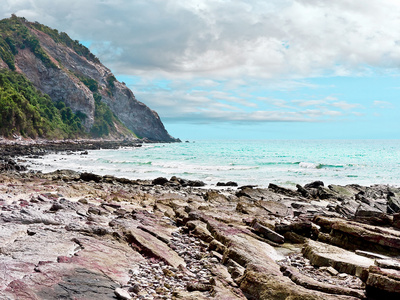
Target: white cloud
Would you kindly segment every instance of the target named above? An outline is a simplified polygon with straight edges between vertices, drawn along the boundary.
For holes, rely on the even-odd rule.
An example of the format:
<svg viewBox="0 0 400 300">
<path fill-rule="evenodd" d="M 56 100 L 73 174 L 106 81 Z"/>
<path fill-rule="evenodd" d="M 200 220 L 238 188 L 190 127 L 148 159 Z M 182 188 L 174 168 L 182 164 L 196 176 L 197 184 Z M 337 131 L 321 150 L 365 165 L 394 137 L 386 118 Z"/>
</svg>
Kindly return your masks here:
<svg viewBox="0 0 400 300">
<path fill-rule="evenodd" d="M 221 1 L 200 0 L 192 1 L 161 1 L 157 0 L 135 1 L 58 0 L 55 6 L 54 1 L 7 0 L 0 10 L 2 16 L 16 13 L 71 33 L 77 38 L 93 41 L 93 48 L 99 47 L 99 56 L 106 54 L 106 58 L 121 72 L 157 70 L 185 74 L 201 73 L 232 77 L 245 76 L 270 78 L 278 76 L 305 77 L 334 72 L 349 75 L 365 70 L 366 66 L 389 68 L 399 65 L 400 59 L 398 27 L 400 23 L 398 3 L 388 0 L 371 0 L 363 3 L 345 0 L 327 1 L 283 0 Z M 121 49 L 121 53 L 109 58 L 109 51 L 117 47 Z M 103 41 L 110 41 L 109 47 L 104 47 Z"/>
<path fill-rule="evenodd" d="M 296 104 L 301 107 L 316 106 L 326 105 L 329 102 L 325 99 L 321 100 L 292 100 L 292 103 Z"/>
<path fill-rule="evenodd" d="M 6 0 L 0 7 L 0 16 L 8 17 L 13 13 L 66 32 L 74 39 L 88 41 L 104 64 L 119 74 L 140 77 L 141 81 L 131 87 L 138 98 L 160 113 L 164 119 L 199 119 L 254 121 L 316 121 L 328 118 L 340 118 L 346 115 L 361 115 L 353 110 L 363 108 L 360 104 L 341 100 L 331 96 L 323 97 L 292 94 L 285 99 L 276 99 L 260 92 L 268 89 L 289 92 L 306 87 L 311 90 L 317 88 L 306 80 L 318 76 L 358 76 L 369 74 L 375 70 L 391 70 L 400 66 L 400 3 L 394 0 L 351 1 L 347 0 L 324 1 L 318 0 L 240 0 L 234 1 L 212 0 L 56 0 Z M 156 83 L 161 78 L 167 80 L 168 89 Z M 374 107 L 386 107 L 385 101 L 374 101 Z"/>
<path fill-rule="evenodd" d="M 392 103 L 385 101 L 379 101 L 377 100 L 373 102 L 373 106 L 377 108 L 384 109 L 391 109 L 395 107 Z"/>
<path fill-rule="evenodd" d="M 346 111 L 359 107 L 361 107 L 361 105 L 357 103 L 350 103 L 343 101 L 338 101 L 340 102 L 335 102 L 331 104 L 334 107 L 336 107 Z"/>
</svg>

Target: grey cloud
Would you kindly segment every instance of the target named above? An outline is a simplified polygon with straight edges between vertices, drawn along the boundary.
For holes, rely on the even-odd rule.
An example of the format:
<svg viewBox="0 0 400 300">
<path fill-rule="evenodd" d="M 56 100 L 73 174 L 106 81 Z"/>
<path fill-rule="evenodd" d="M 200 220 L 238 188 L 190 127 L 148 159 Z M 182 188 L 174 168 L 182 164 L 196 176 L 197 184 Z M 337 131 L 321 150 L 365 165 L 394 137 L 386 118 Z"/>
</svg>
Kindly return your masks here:
<svg viewBox="0 0 400 300">
<path fill-rule="evenodd" d="M 0 16 L 8 18 L 12 12 L 33 21 L 37 21 L 66 32 L 74 39 L 91 42 L 91 48 L 103 63 L 119 74 L 143 77 L 142 83 L 131 87 L 139 99 L 158 111 L 162 118 L 180 120 L 207 120 L 264 122 L 275 121 L 316 121 L 328 118 L 338 118 L 348 114 L 357 115 L 353 110 L 361 107 L 356 104 L 331 98 L 288 101 L 252 95 L 252 90 L 262 87 L 276 90 L 291 91 L 303 87 L 315 88 L 303 79 L 317 76 L 365 74 L 371 68 L 391 69 L 400 65 L 399 36 L 400 19 L 398 13 L 400 5 L 391 0 L 372 0 L 361 2 L 345 0 L 326 1 L 308 0 L 254 0 L 246 1 L 180 0 L 19 0 L 5 0 L 0 9 Z M 161 78 L 169 80 L 170 91 L 161 88 L 152 81 Z M 266 103 L 273 107 L 262 112 L 260 107 Z"/>
<path fill-rule="evenodd" d="M 400 52 L 395 42 L 399 40 L 398 30 L 400 23 L 397 14 L 399 5 L 389 0 L 382 1 L 372 0 L 362 4 L 351 1 L 306 1 L 302 0 L 282 1 L 198 1 L 122 0 L 116 1 L 82 0 L 41 0 L 33 1 L 23 0 L 15 1 L 7 0 L 0 13 L 4 16 L 15 13 L 34 19 L 72 34 L 74 38 L 93 41 L 92 47 L 120 72 L 131 72 L 135 70 L 163 70 L 168 72 L 195 73 L 211 73 L 234 77 L 246 75 L 256 77 L 270 77 L 278 75 L 307 76 L 332 70 L 338 65 L 349 71 L 361 68 L 366 64 L 376 67 L 385 67 L 398 66 L 400 61 Z M 116 47 L 122 50 L 118 54 L 110 55 Z"/>
</svg>

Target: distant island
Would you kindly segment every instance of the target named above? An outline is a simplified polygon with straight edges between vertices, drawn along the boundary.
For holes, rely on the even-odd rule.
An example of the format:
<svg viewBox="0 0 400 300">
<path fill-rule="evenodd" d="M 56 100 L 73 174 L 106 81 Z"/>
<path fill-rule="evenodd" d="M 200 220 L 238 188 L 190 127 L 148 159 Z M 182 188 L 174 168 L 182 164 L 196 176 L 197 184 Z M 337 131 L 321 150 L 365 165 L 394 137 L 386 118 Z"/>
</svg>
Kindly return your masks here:
<svg viewBox="0 0 400 300">
<path fill-rule="evenodd" d="M 11 18 L 0 20 L 0 135 L 7 138 L 15 137 L 55 139 L 100 138 L 123 140 L 144 139 L 160 142 L 175 142 L 179 141 L 168 134 L 157 113 L 135 98 L 132 92 L 125 84 L 118 81 L 109 69 L 102 64 L 96 56 L 91 53 L 87 47 L 72 39 L 65 33 L 36 22 L 31 22 L 12 14 Z"/>
</svg>

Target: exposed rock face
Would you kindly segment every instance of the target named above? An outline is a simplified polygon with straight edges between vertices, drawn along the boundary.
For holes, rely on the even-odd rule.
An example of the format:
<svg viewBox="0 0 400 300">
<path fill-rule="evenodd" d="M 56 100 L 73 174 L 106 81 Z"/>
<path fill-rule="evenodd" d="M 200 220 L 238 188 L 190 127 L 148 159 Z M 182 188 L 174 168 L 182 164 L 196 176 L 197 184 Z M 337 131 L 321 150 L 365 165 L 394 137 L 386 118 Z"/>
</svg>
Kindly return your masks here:
<svg viewBox="0 0 400 300">
<path fill-rule="evenodd" d="M 171 137 L 166 130 L 157 113 L 137 100 L 129 88 L 116 80 L 111 71 L 99 62 L 77 54 L 77 52 L 61 43 L 56 43 L 48 34 L 36 29 L 27 20 L 22 20 L 22 22 L 39 41 L 42 48 L 56 67 L 46 66 L 38 57 L 33 54 L 29 48 L 19 49 L 15 57 L 16 70 L 22 73 L 33 83 L 36 88 L 50 96 L 53 101 L 62 101 L 75 112 L 81 111 L 87 116 L 84 122 L 85 129 L 90 129 L 94 122 L 95 105 L 94 94 L 82 81 L 80 77 L 96 81 L 98 86 L 96 93 L 102 97 L 101 101 L 107 104 L 111 110 L 127 128 L 134 132 L 139 138 L 145 138 L 155 141 L 173 142 L 178 140 Z M 5 64 L 0 58 L 0 68 L 9 68 Z"/>
<path fill-rule="evenodd" d="M 80 111 L 87 115 L 84 125 L 87 129 L 90 129 L 94 122 L 95 105 L 93 96 L 90 90 L 81 82 L 77 78 L 72 76 L 60 68 L 47 68 L 40 59 L 37 58 L 32 52 L 27 49 L 21 49 L 16 56 L 16 66 L 35 86 L 37 88 L 51 97 L 53 101 L 62 101 L 75 112 Z"/>
</svg>

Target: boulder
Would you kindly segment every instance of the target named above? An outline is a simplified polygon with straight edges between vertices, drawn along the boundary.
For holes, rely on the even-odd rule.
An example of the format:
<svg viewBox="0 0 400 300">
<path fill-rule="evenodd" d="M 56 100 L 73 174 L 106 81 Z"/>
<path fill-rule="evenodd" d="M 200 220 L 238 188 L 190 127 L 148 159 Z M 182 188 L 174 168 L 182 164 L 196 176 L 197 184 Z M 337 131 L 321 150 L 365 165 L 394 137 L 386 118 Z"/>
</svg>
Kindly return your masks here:
<svg viewBox="0 0 400 300">
<path fill-rule="evenodd" d="M 83 172 L 82 174 L 81 172 L 80 178 L 81 180 L 86 181 L 93 181 L 97 183 L 101 181 L 102 179 L 102 177 L 98 175 L 91 173 Z"/>
<path fill-rule="evenodd" d="M 217 186 L 230 187 L 237 187 L 238 185 L 237 183 L 232 181 L 229 181 L 225 183 L 223 182 L 219 182 L 215 185 Z"/>
<path fill-rule="evenodd" d="M 279 186 L 275 184 L 271 183 L 270 183 L 268 187 L 269 190 L 274 192 L 275 193 L 280 194 L 291 197 L 295 197 L 299 195 L 298 194 L 296 191 L 282 187 Z"/>
<path fill-rule="evenodd" d="M 163 185 L 167 183 L 168 183 L 168 179 L 163 177 L 159 177 L 155 179 L 152 182 L 153 185 Z"/>
<path fill-rule="evenodd" d="M 322 186 L 323 188 L 324 184 L 322 181 L 314 181 L 314 182 L 307 184 L 303 187 L 306 189 L 316 188 L 314 189 L 316 189 Z"/>
</svg>

